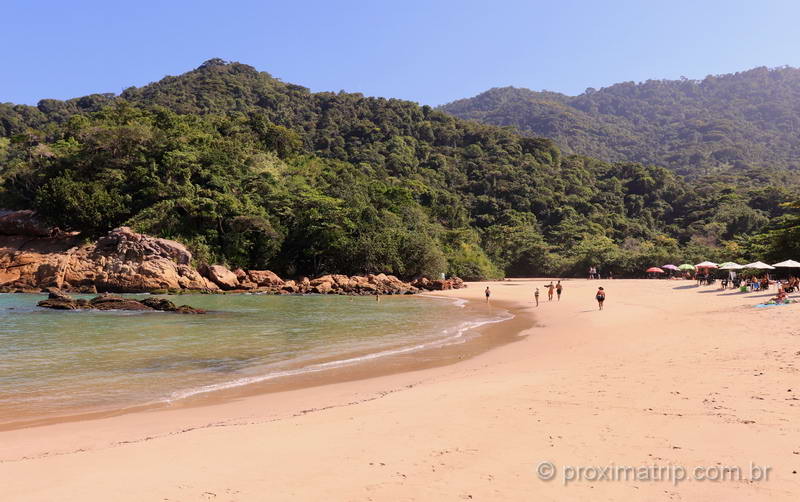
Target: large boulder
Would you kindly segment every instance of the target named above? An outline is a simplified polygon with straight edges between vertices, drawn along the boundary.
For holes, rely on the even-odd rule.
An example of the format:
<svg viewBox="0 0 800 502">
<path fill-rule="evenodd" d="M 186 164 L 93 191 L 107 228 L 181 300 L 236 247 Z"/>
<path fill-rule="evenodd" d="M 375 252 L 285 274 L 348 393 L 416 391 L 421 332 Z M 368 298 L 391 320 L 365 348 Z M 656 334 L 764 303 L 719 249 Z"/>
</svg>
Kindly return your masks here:
<svg viewBox="0 0 800 502">
<path fill-rule="evenodd" d="M 281 291 L 283 291 L 287 293 L 298 293 L 300 290 L 296 284 L 294 280 L 287 280 L 281 287 Z"/>
<path fill-rule="evenodd" d="M 239 281 L 236 275 L 231 271 L 225 267 L 220 265 L 204 265 L 199 268 L 201 274 L 208 279 L 224 290 L 233 290 L 239 288 Z"/>
<path fill-rule="evenodd" d="M 420 289 L 426 290 L 430 288 L 430 283 L 431 281 L 425 277 L 421 277 L 412 281 L 411 285 Z"/>
<path fill-rule="evenodd" d="M 160 238 L 156 238 L 134 232 L 128 227 L 120 227 L 111 231 L 105 236 L 97 240 L 96 251 L 102 254 L 112 254 L 127 261 L 141 262 L 151 258 L 168 258 L 178 264 L 187 265 L 191 262 L 192 255 L 185 246 L 175 241 Z"/>
<path fill-rule="evenodd" d="M 280 286 L 284 285 L 284 281 L 276 274 L 268 270 L 247 270 L 247 278 L 253 283 L 260 287 L 267 287 Z"/>
<path fill-rule="evenodd" d="M 177 308 L 174 303 L 169 300 L 162 298 L 147 298 L 140 301 L 143 304 L 155 310 L 166 311 L 175 311 Z"/>
<path fill-rule="evenodd" d="M 151 307 L 140 302 L 134 299 L 130 299 L 112 295 L 101 295 L 90 300 L 89 302 L 90 308 L 100 310 L 156 310 Z"/>
<path fill-rule="evenodd" d="M 311 292 L 319 294 L 327 294 L 333 291 L 334 287 L 332 282 L 321 282 L 316 284 L 311 287 Z"/>
<path fill-rule="evenodd" d="M 63 310 L 75 310 L 81 308 L 74 300 L 70 299 L 49 299 L 38 302 L 38 306 L 52 309 Z"/>
</svg>

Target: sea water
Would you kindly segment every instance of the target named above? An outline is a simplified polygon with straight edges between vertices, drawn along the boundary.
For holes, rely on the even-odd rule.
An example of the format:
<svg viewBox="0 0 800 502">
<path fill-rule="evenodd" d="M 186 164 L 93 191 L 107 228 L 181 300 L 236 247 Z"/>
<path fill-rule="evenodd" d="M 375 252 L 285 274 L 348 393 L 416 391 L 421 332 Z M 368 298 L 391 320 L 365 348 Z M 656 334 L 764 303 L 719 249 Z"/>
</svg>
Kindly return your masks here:
<svg viewBox="0 0 800 502">
<path fill-rule="evenodd" d="M 203 393 L 357 363 L 460 341 L 474 327 L 501 319 L 508 314 L 494 309 L 463 309 L 463 302 L 447 298 L 415 297 L 383 297 L 380 303 L 373 297 L 236 295 L 186 295 L 167 297 L 174 302 L 208 310 L 205 315 L 188 315 L 160 312 L 86 311 L 58 311 L 35 307 L 44 295 L 0 294 L 0 424 L 84 412 L 121 409 L 144 404 L 173 402 Z"/>
</svg>

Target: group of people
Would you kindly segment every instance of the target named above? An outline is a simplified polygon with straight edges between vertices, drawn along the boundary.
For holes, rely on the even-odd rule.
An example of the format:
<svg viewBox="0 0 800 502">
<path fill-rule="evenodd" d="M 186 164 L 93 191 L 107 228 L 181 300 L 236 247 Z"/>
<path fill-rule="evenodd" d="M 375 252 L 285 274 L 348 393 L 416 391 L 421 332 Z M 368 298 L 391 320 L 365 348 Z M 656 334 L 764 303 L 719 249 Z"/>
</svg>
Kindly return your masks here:
<svg viewBox="0 0 800 502">
<path fill-rule="evenodd" d="M 555 293 L 558 302 L 560 300 L 563 290 L 563 286 L 560 279 L 555 284 L 551 281 L 546 287 L 548 296 L 548 301 L 552 301 Z M 603 287 L 599 287 L 596 293 L 595 298 L 598 303 L 599 310 L 603 310 L 603 307 L 606 296 L 605 291 Z M 538 308 L 539 305 L 540 290 L 536 286 L 534 293 L 534 300 Z M 489 286 L 487 286 L 485 292 L 486 302 L 489 303 L 491 295 L 491 291 Z"/>
<path fill-rule="evenodd" d="M 785 282 L 778 282 L 777 287 L 777 293 L 775 297 L 771 298 L 770 302 L 781 303 L 785 302 L 788 298 L 788 293 L 794 292 L 798 291 L 798 287 L 800 287 L 800 280 L 795 277 L 791 277 Z"/>
<path fill-rule="evenodd" d="M 601 275 L 599 270 L 594 266 L 590 266 L 588 270 L 588 279 L 601 279 Z M 608 279 L 613 279 L 613 273 L 610 269 L 607 274 Z"/>
<path fill-rule="evenodd" d="M 561 296 L 563 289 L 563 287 L 559 279 L 555 285 L 554 285 L 552 281 L 546 286 L 548 293 L 548 301 L 552 301 L 554 293 L 554 291 L 557 296 L 557 301 L 560 301 Z M 537 308 L 539 305 L 539 300 L 540 292 L 538 287 L 535 288 L 534 297 Z"/>
<path fill-rule="evenodd" d="M 740 290 L 741 292 L 768 291 L 772 282 L 767 274 L 760 277 L 754 276 L 746 278 L 736 275 L 734 271 L 726 277 L 720 278 L 720 289 L 726 289 L 731 288 Z M 800 292 L 800 278 L 791 275 L 787 280 L 779 280 L 773 281 L 777 288 L 776 296 L 773 297 L 765 303 L 788 303 L 793 301 L 789 299 L 788 294 L 795 292 Z M 695 277 L 699 285 L 709 285 L 714 283 L 715 279 L 709 274 L 697 274 Z"/>
</svg>

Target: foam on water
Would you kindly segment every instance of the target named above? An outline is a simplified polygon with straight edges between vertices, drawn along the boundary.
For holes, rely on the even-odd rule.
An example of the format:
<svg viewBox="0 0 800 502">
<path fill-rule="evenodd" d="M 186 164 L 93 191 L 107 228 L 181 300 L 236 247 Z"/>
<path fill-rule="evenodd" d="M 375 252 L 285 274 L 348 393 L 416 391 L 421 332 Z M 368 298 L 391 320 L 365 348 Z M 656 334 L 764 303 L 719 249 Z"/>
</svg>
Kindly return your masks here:
<svg viewBox="0 0 800 502">
<path fill-rule="evenodd" d="M 257 376 L 242 378 L 231 381 L 173 393 L 170 397 L 164 399 L 164 402 L 171 402 L 202 394 L 273 380 L 279 378 L 288 377 L 338 368 L 384 357 L 403 354 L 427 349 L 440 347 L 463 341 L 464 334 L 479 327 L 487 324 L 503 322 L 514 318 L 513 314 L 506 312 L 504 316 L 492 320 L 463 322 L 455 330 L 455 334 L 448 334 L 447 330 L 443 331 L 446 336 L 441 339 L 412 346 L 380 351 L 360 356 L 320 363 L 290 370 L 276 371 Z"/>
</svg>

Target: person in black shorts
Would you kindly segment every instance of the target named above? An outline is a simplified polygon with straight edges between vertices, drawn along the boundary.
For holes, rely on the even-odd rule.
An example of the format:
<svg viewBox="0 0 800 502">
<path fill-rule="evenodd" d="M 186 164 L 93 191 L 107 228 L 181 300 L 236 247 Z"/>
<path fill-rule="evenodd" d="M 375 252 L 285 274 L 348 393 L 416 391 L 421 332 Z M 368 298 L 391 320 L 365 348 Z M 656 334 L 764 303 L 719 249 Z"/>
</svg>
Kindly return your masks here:
<svg viewBox="0 0 800 502">
<path fill-rule="evenodd" d="M 490 295 L 491 295 L 490 288 L 487 286 L 485 290 L 485 292 L 486 302 L 489 303 Z"/>
<path fill-rule="evenodd" d="M 560 297 L 562 292 L 563 286 L 562 287 L 561 282 L 560 279 L 557 283 L 556 288 L 557 297 L 558 301 L 560 301 Z"/>
<path fill-rule="evenodd" d="M 603 306 L 606 295 L 604 290 L 603 287 L 599 287 L 597 292 L 596 293 L 596 299 L 598 303 L 599 307 L 599 310 L 603 310 Z"/>
</svg>

